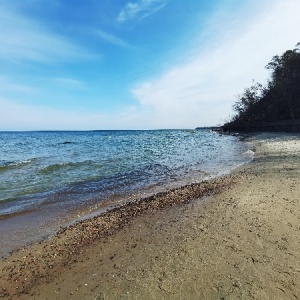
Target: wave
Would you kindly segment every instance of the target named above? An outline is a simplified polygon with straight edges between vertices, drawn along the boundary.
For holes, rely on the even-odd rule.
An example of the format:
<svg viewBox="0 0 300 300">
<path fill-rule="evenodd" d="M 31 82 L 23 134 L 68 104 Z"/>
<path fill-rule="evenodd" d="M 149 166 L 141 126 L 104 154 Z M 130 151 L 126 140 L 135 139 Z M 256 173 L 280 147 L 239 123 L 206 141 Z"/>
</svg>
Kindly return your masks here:
<svg viewBox="0 0 300 300">
<path fill-rule="evenodd" d="M 248 161 L 250 153 L 243 154 L 247 149 L 231 137 L 225 137 L 204 132 L 193 131 L 192 135 L 185 131 L 113 131 L 101 132 L 57 133 L 28 133 L 16 136 L 14 140 L 24 143 L 19 145 L 13 158 L 2 156 L 4 160 L 0 160 L 0 171 L 3 178 L 0 188 L 1 196 L 8 206 L 13 207 L 24 200 L 30 206 L 36 203 L 56 201 L 64 206 L 72 205 L 95 199 L 100 201 L 112 195 L 121 195 L 142 190 L 151 186 L 161 185 L 175 182 L 187 178 L 199 178 L 199 172 L 209 174 L 224 166 L 228 168 L 239 163 L 241 155 L 241 161 Z M 6 153 L 14 153 L 16 144 L 11 141 L 11 133 L 7 138 Z M 32 155 L 38 157 L 29 159 Z"/>
<path fill-rule="evenodd" d="M 244 155 L 247 156 L 248 156 L 253 159 L 253 158 L 255 154 L 256 153 L 249 149 L 245 152 L 244 151 Z"/>
<path fill-rule="evenodd" d="M 12 169 L 16 169 L 21 168 L 26 165 L 28 165 L 36 161 L 38 159 L 36 158 L 30 158 L 32 159 L 28 159 L 20 161 L 10 161 L 0 160 L 0 172 L 5 171 Z"/>
<path fill-rule="evenodd" d="M 87 161 L 79 162 L 75 162 L 59 163 L 53 164 L 43 168 L 39 171 L 39 174 L 43 175 L 53 173 L 57 171 L 59 171 L 63 169 L 74 168 L 76 168 L 86 166 L 94 166 L 95 164 L 95 162 L 91 160 L 85 160 Z"/>
</svg>

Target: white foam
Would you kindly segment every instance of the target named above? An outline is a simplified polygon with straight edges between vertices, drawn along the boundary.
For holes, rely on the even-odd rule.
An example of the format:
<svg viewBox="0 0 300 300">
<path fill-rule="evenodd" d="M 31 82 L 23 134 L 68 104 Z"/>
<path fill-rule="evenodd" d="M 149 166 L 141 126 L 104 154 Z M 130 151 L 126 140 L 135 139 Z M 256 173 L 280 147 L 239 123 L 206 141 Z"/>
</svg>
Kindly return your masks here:
<svg viewBox="0 0 300 300">
<path fill-rule="evenodd" d="M 253 153 L 255 152 L 249 149 L 243 154 L 247 156 L 253 157 L 255 153 Z"/>
</svg>

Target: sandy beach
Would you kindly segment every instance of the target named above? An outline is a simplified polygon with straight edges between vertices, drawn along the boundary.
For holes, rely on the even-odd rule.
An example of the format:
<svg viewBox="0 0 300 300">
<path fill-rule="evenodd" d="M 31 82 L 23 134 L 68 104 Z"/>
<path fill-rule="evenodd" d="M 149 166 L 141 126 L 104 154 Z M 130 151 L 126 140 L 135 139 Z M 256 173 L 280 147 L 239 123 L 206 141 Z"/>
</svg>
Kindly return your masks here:
<svg viewBox="0 0 300 300">
<path fill-rule="evenodd" d="M 7 299 L 191 299 L 300 299 L 300 198 L 300 135 L 290 134 L 261 134 L 247 139 L 252 142 L 255 155 L 253 162 L 237 169 L 230 175 L 199 184 L 194 184 L 162 193 L 112 210 L 98 217 L 92 218 L 62 229 L 48 240 L 25 248 L 0 261 L 0 297 Z"/>
</svg>

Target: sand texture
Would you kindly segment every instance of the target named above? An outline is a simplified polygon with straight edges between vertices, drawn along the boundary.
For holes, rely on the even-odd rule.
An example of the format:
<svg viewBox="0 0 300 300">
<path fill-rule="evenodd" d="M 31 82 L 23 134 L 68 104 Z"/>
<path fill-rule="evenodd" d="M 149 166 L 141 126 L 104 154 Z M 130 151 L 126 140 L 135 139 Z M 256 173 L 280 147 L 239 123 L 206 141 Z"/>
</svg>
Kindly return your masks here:
<svg viewBox="0 0 300 300">
<path fill-rule="evenodd" d="M 186 299 L 300 299 L 300 148 L 300 137 L 295 135 L 279 134 L 262 134 L 250 139 L 253 143 L 256 157 L 253 162 L 237 170 L 232 174 L 203 184 L 195 184 L 156 195 L 113 210 L 101 216 L 84 221 L 65 229 L 46 241 L 17 252 L 0 262 L 0 297 L 7 299 Z"/>
</svg>

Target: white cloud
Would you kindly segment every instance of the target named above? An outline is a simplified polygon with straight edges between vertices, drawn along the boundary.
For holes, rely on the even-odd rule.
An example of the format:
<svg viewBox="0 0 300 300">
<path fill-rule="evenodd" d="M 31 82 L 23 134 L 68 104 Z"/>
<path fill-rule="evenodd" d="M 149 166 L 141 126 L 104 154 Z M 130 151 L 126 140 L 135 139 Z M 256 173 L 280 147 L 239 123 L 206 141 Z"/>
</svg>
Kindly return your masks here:
<svg viewBox="0 0 300 300">
<path fill-rule="evenodd" d="M 54 78 L 54 82 L 59 84 L 60 85 L 64 87 L 75 89 L 84 89 L 86 86 L 86 84 L 82 81 L 72 78 L 67 78 L 57 77 L 59 78 Z"/>
<path fill-rule="evenodd" d="M 60 61 L 60 60 L 69 61 L 74 59 L 90 57 L 92 55 L 87 54 L 87 51 L 69 41 L 63 37 L 54 34 L 43 28 L 40 24 L 33 21 L 20 14 L 10 7 L 1 4 L 0 11 L 0 26 L 1 30 L 0 41 L 0 58 L 13 61 L 26 60 L 46 63 Z"/>
<path fill-rule="evenodd" d="M 95 34 L 101 38 L 117 46 L 125 48 L 132 48 L 132 46 L 123 40 L 113 35 L 112 35 L 100 30 L 96 30 L 98 31 L 95 31 Z"/>
<path fill-rule="evenodd" d="M 84 109 L 76 109 L 72 110 L 68 109 L 56 109 L 46 106 L 26 105 L 17 101 L 2 97 L 0 100 L 0 126 L 1 130 L 87 130 L 122 129 L 126 129 L 147 128 L 142 125 L 145 120 L 143 117 L 147 113 L 141 113 L 135 106 L 129 107 L 125 110 L 118 113 L 108 114 L 95 111 L 94 113 L 84 111 Z"/>
<path fill-rule="evenodd" d="M 97 116 L 87 115 L 79 111 L 66 111 L 50 108 L 52 107 L 46 107 L 30 105 L 26 105 L 9 99 L 2 99 L 0 101 L 0 126 L 1 130 L 45 130 L 52 129 L 50 130 L 73 129 L 95 129 L 88 127 L 97 120 L 101 120 L 103 116 L 99 114 Z"/>
<path fill-rule="evenodd" d="M 267 78 L 267 71 L 263 68 L 271 59 L 273 55 L 280 54 L 289 48 L 293 48 L 300 39 L 297 30 L 300 26 L 300 20 L 298 16 L 300 9 L 300 0 L 266 0 L 262 3 L 257 0 L 262 10 L 252 9 L 250 14 L 238 13 L 234 16 L 234 20 L 228 25 L 221 16 L 216 19 L 213 15 L 214 24 L 213 28 L 207 27 L 205 34 L 209 34 L 217 28 L 220 32 L 217 38 L 211 39 L 208 45 L 188 50 L 194 54 L 182 64 L 174 67 L 156 78 L 142 81 L 131 90 L 139 105 L 130 107 L 124 111 L 108 114 L 97 112 L 92 113 L 82 110 L 62 110 L 46 107 L 25 105 L 7 98 L 0 98 L 0 130 L 71 129 L 111 129 L 192 128 L 204 125 L 215 125 L 225 120 L 231 112 L 231 106 L 234 100 L 234 96 L 250 85 L 253 79 L 262 82 Z M 47 51 L 43 45 L 37 45 L 41 42 L 40 36 L 45 32 L 35 24 L 21 18 L 16 19 L 18 29 L 22 21 L 27 27 L 26 32 L 31 28 L 33 35 L 37 35 L 37 40 L 32 48 L 29 44 L 35 39 L 24 42 L 27 46 L 23 49 L 12 49 L 11 55 L 7 46 L 5 56 L 1 44 L 0 51 L 0 58 L 19 59 L 26 58 L 35 60 L 46 61 L 63 59 L 67 54 L 74 55 L 74 48 L 70 43 L 62 44 L 62 48 Z M 31 92 L 31 88 L 1 76 L 0 81 L 0 88 L 25 92 Z M 85 83 L 74 78 L 64 77 L 57 77 L 54 82 L 74 88 L 86 87 Z M 46 34 L 46 40 L 54 42 L 54 47 L 46 43 L 46 47 L 54 48 L 58 46 L 55 42 L 57 37 Z M 116 43 L 121 42 L 108 35 L 106 39 Z M 11 41 L 6 41 L 10 46 L 14 43 L 17 36 L 17 32 Z M 0 44 L 4 40 L 0 35 Z M 0 11 L 0 25 L 2 20 Z"/>
<path fill-rule="evenodd" d="M 218 41 L 213 43 L 219 46 L 206 49 L 190 58 L 186 63 L 173 68 L 160 77 L 138 84 L 132 91 L 133 95 L 143 107 L 147 107 L 152 113 L 153 127 L 192 127 L 218 124 L 228 117 L 231 112 L 231 107 L 235 95 L 243 91 L 243 89 L 250 85 L 253 79 L 264 82 L 268 74 L 264 67 L 274 55 L 283 53 L 287 49 L 293 48 L 300 39 L 297 33 L 297 28 L 300 28 L 300 19 L 298 15 L 300 8 L 300 0 L 289 0 L 283 1 L 277 0 L 272 3 L 268 2 L 268 7 L 261 6 L 262 10 L 245 18 L 245 14 L 233 22 L 236 27 L 227 27 L 219 20 L 225 30 L 219 37 Z"/>
<path fill-rule="evenodd" d="M 7 91 L 12 92 L 16 92 L 24 94 L 24 93 L 29 94 L 35 93 L 36 91 L 36 89 L 30 86 L 24 85 L 25 84 L 20 84 L 11 80 L 11 79 L 5 76 L 0 76 L 0 89 L 2 93 Z"/>
<path fill-rule="evenodd" d="M 140 1 L 133 2 L 129 2 L 119 14 L 118 18 L 117 19 L 120 23 L 132 20 L 133 19 L 144 19 L 144 18 L 149 16 L 157 11 L 161 9 L 167 4 L 167 0 L 138 0 Z"/>
</svg>

